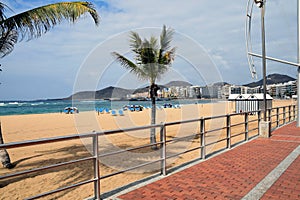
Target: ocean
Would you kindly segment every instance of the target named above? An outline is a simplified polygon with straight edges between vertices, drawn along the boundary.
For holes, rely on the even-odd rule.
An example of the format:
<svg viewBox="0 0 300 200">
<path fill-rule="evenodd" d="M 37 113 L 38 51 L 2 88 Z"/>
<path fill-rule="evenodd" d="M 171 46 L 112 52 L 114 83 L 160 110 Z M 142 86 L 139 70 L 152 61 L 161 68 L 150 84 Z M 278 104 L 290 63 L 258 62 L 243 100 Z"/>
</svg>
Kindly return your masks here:
<svg viewBox="0 0 300 200">
<path fill-rule="evenodd" d="M 151 105 L 151 101 L 120 101 L 98 100 L 92 101 L 84 100 L 80 101 L 78 100 L 74 101 L 68 100 L 40 100 L 36 101 L 0 101 L 0 116 L 13 115 L 31 114 L 52 113 L 58 113 L 63 111 L 65 107 L 73 106 L 78 108 L 79 112 L 84 111 L 91 111 L 97 108 L 101 108 L 116 109 L 116 110 L 121 109 L 126 105 L 141 105 L 145 107 L 147 106 L 150 107 Z M 172 100 L 168 101 L 156 101 L 157 106 L 162 106 L 165 104 L 179 105 L 190 104 L 202 104 L 211 103 L 213 100 Z"/>
</svg>

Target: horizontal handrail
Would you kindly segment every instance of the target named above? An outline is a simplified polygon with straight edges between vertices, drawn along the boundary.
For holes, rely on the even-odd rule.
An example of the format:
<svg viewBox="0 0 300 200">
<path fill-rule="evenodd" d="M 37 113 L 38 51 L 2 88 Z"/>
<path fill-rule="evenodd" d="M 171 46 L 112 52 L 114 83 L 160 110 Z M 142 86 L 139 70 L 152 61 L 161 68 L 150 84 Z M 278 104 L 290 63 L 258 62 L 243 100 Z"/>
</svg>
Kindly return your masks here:
<svg viewBox="0 0 300 200">
<path fill-rule="evenodd" d="M 92 157 L 87 157 L 85 158 L 74 160 L 69 161 L 56 164 L 50 165 L 43 167 L 33 169 L 29 170 L 22 171 L 11 174 L 7 174 L 7 175 L 0 176 L 0 179 L 12 178 L 13 177 L 22 175 L 27 174 L 28 174 L 41 171 L 46 170 L 63 166 L 77 163 L 85 161 L 91 160 L 94 158 Z"/>
<path fill-rule="evenodd" d="M 38 195 L 27 198 L 24 199 L 28 200 L 31 200 L 36 199 L 50 195 L 56 193 L 64 191 L 70 189 L 80 186 L 90 183 L 94 182 L 97 180 L 95 179 L 92 179 L 84 181 L 78 183 L 63 187 L 62 187 L 58 189 L 52 190 L 48 192 L 43 193 Z"/>
</svg>

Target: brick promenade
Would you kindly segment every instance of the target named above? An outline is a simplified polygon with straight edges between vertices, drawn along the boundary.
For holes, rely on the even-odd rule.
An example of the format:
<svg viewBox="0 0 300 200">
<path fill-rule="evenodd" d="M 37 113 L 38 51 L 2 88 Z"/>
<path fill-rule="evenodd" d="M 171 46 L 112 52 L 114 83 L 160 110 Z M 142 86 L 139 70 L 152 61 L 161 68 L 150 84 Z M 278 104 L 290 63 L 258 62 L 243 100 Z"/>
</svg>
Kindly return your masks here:
<svg viewBox="0 0 300 200">
<path fill-rule="evenodd" d="M 198 164 L 176 173 L 120 196 L 116 199 L 132 200 L 139 199 L 189 200 L 198 199 L 294 199 L 300 199 L 300 128 L 297 128 L 295 122 L 274 131 L 271 138 L 267 139 L 261 138 L 256 139 L 232 149 Z"/>
</svg>

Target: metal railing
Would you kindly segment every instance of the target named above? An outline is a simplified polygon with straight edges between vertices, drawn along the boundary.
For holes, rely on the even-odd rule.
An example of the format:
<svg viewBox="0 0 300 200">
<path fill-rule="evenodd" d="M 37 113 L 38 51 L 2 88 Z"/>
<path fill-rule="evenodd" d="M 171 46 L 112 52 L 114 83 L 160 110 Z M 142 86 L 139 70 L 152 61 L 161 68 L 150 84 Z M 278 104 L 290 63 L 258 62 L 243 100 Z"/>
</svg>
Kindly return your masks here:
<svg viewBox="0 0 300 200">
<path fill-rule="evenodd" d="M 36 145 L 46 144 L 72 140 L 76 140 L 84 138 L 92 138 L 92 155 L 87 157 L 28 170 L 7 174 L 0 176 L 0 180 L 33 173 L 46 170 L 88 161 L 93 161 L 93 166 L 94 176 L 90 179 L 43 193 L 27 198 L 28 199 L 35 199 L 46 196 L 90 183 L 94 183 L 94 199 L 100 199 L 100 181 L 107 178 L 139 168 L 156 163 L 160 163 L 160 174 L 165 175 L 168 173 L 168 169 L 167 160 L 190 152 L 199 151 L 198 159 L 205 159 L 212 154 L 221 150 L 219 149 L 217 148 L 208 154 L 206 151 L 208 147 L 222 143 L 226 144 L 220 149 L 229 149 L 240 143 L 256 137 L 259 133 L 259 124 L 262 119 L 262 110 L 257 111 L 231 114 L 217 116 L 205 117 L 198 119 L 187 120 L 154 125 L 145 126 L 100 132 L 96 132 L 84 134 L 80 134 L 50 138 L 18 142 L 14 142 L 0 145 L 0 148 L 10 149 Z M 148 144 L 130 148 L 123 149 L 103 154 L 99 154 L 99 138 L 105 135 L 110 135 L 140 130 L 149 130 L 154 128 L 159 128 L 160 141 L 154 144 Z M 99 159 L 105 157 L 123 153 L 127 151 L 132 151 L 154 146 L 152 145 L 157 145 L 160 152 L 160 158 L 108 174 L 100 176 L 100 168 Z M 296 105 L 280 107 L 269 109 L 267 119 L 271 122 L 272 128 L 275 128 L 295 120 L 296 118 Z M 199 126 L 197 133 L 181 137 L 175 137 L 167 140 L 167 128 L 169 127 L 196 122 Z M 191 141 L 198 140 L 199 146 L 193 146 L 180 152 L 174 153 L 168 153 L 168 145 L 184 140 L 189 140 Z M 212 120 L 223 120 L 225 125 L 209 128 L 207 127 L 212 124 Z M 207 136 L 216 135 L 216 132 L 218 136 L 217 140 L 209 141 Z"/>
</svg>

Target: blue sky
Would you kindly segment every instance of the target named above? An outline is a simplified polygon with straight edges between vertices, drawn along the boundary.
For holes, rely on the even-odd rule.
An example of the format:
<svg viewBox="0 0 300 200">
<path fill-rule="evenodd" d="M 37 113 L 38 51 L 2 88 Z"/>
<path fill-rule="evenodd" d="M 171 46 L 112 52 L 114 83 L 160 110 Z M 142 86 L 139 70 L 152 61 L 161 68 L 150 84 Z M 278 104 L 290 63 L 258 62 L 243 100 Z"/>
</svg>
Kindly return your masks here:
<svg viewBox="0 0 300 200">
<path fill-rule="evenodd" d="M 87 15 L 74 24 L 62 23 L 40 38 L 29 41 L 23 41 L 17 44 L 13 52 L 1 60 L 3 70 L 0 74 L 0 100 L 27 100 L 66 97 L 77 91 L 99 89 L 112 85 L 127 88 L 135 88 L 143 86 L 147 83 L 138 80 L 112 60 L 111 51 L 122 52 L 130 57 L 128 50 L 128 32 L 133 30 L 139 32 L 142 37 L 152 35 L 158 36 L 163 24 L 173 28 L 176 32 L 173 41 L 178 50 L 178 54 L 170 72 L 159 83 L 166 83 L 172 80 L 185 80 L 197 85 L 202 85 L 216 81 L 224 81 L 234 84 L 244 84 L 252 81 L 247 62 L 245 42 L 245 24 L 247 0 L 233 1 L 205 0 L 169 1 L 153 0 L 149 1 L 131 0 L 123 0 L 101 1 L 95 0 L 91 1 L 95 6 L 101 18 L 100 27 L 94 26 L 92 19 Z M 297 21 L 296 0 L 290 0 L 288 5 L 284 0 L 267 1 L 266 19 L 267 55 L 294 62 L 297 62 L 297 46 L 296 42 L 297 32 Z M 7 11 L 8 16 L 43 5 L 61 1 L 43 0 L 6 0 L 2 2 L 7 4 L 14 12 Z M 258 8 L 254 8 L 253 28 L 253 51 L 260 54 L 260 17 Z M 272 62 L 268 62 L 268 74 L 275 73 L 282 73 L 296 78 L 296 68 Z M 255 59 L 255 64 L 259 80 L 262 76 L 260 59 Z"/>
</svg>

